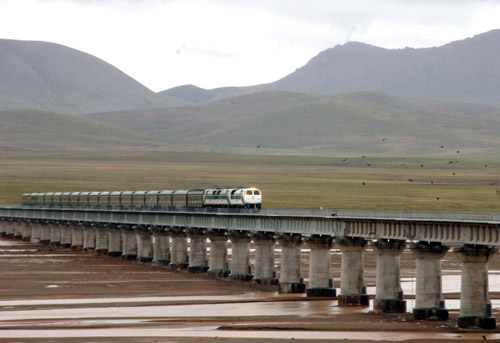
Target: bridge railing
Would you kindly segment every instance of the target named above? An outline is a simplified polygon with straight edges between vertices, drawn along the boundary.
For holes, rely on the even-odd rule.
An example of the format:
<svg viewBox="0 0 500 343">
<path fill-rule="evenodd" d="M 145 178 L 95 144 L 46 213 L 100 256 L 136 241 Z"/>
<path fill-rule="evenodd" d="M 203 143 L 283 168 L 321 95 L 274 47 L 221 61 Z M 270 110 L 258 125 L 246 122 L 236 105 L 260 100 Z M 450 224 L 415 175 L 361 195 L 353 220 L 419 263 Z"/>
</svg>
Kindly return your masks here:
<svg viewBox="0 0 500 343">
<path fill-rule="evenodd" d="M 468 222 L 479 222 L 500 224 L 500 213 L 480 212 L 444 212 L 422 211 L 399 211 L 367 210 L 327 209 L 255 209 L 237 209 L 215 208 L 188 208 L 164 210 L 158 210 L 135 208 L 136 209 L 120 208 L 78 208 L 79 210 L 88 211 L 109 210 L 119 212 L 134 212 L 155 211 L 171 213 L 180 212 L 202 213 L 241 214 L 254 214 L 272 216 L 295 216 L 318 217 L 333 217 L 359 219 L 370 219 L 425 220 L 447 221 Z M 61 207 L 49 207 L 43 208 L 30 206 L 10 205 L 0 205 L 0 210 L 17 209 L 17 210 L 28 209 L 41 209 L 74 210 L 75 208 L 69 207 L 65 208 Z"/>
</svg>

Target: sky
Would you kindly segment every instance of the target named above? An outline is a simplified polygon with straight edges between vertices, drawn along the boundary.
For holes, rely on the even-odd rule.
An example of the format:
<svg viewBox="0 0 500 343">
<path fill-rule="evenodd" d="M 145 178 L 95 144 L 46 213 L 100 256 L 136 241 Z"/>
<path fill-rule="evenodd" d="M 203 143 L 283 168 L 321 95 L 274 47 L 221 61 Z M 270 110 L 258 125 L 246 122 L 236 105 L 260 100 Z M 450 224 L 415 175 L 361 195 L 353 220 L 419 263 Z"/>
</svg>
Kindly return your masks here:
<svg viewBox="0 0 500 343">
<path fill-rule="evenodd" d="M 208 89 L 229 86 L 247 86 L 275 81 L 293 72 L 322 51 L 352 40 L 390 49 L 440 46 L 455 40 L 460 40 L 500 27 L 500 0 L 494 0 L 119 0 L 0 0 L 0 38 L 54 42 L 89 53 L 113 65 L 155 92 L 190 83 Z"/>
</svg>

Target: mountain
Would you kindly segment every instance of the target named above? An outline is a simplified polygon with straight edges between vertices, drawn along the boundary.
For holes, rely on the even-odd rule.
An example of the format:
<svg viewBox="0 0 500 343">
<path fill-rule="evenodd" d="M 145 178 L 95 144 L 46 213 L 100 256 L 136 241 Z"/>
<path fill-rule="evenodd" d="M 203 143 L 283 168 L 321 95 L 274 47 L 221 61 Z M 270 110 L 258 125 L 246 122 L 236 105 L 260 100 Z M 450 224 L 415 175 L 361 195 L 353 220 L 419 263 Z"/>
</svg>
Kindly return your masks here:
<svg viewBox="0 0 500 343">
<path fill-rule="evenodd" d="M 184 100 L 188 103 L 195 104 L 199 104 L 209 102 L 213 100 L 216 96 L 216 93 L 193 85 L 183 85 L 166 90 L 158 93 L 159 96 L 175 97 L 175 98 Z"/>
<path fill-rule="evenodd" d="M 108 63 L 86 53 L 53 43 L 30 41 L 21 41 L 0 39 L 0 110 L 6 109 L 27 108 L 72 114 L 90 113 L 114 110 L 151 108 L 159 107 L 185 105 L 185 101 L 169 96 L 159 97 L 153 92 Z"/>
<path fill-rule="evenodd" d="M 450 149 L 461 150 L 463 155 L 500 156 L 500 108 L 494 106 L 409 98 L 377 92 L 359 92 L 340 95 L 317 95 L 275 91 L 268 91 L 230 98 L 190 107 L 114 112 L 87 115 L 83 117 L 137 132 L 161 140 L 167 138 L 179 144 L 203 146 L 203 150 L 241 152 L 270 152 L 345 155 L 365 153 L 382 156 L 431 155 L 437 156 L 450 153 Z"/>
<path fill-rule="evenodd" d="M 318 94 L 339 94 L 360 91 L 379 91 L 404 96 L 481 103 L 500 106 L 500 30 L 494 30 L 473 37 L 450 43 L 440 47 L 415 49 L 410 48 L 400 49 L 386 49 L 356 42 L 350 42 L 324 51 L 312 59 L 304 66 L 284 78 L 261 87 L 266 89 Z"/>
<path fill-rule="evenodd" d="M 106 124 L 87 120 L 80 117 L 34 110 L 6 110 L 0 112 L 0 150 L 65 150 L 72 151 L 95 150 L 146 150 L 170 147 L 166 140 L 158 141 L 140 133 Z"/>
</svg>

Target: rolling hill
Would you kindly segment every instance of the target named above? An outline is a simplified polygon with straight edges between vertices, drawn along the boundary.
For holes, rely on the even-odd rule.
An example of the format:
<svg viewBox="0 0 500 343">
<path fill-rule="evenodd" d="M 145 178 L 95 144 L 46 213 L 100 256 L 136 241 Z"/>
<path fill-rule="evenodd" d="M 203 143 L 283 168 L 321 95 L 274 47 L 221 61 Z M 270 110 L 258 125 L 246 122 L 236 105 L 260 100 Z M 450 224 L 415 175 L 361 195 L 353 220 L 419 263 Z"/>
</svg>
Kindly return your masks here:
<svg viewBox="0 0 500 343">
<path fill-rule="evenodd" d="M 0 112 L 0 150 L 41 150 L 45 151 L 50 150 L 82 151 L 89 150 L 146 150 L 164 148 L 168 146 L 165 139 L 160 142 L 137 132 L 94 121 L 85 120 L 84 118 L 34 110 L 7 110 Z"/>
<path fill-rule="evenodd" d="M 167 137 L 178 143 L 202 145 L 208 150 L 248 152 L 275 152 L 327 154 L 331 155 L 368 153 L 382 156 L 397 155 L 440 155 L 449 153 L 451 149 L 461 150 L 462 154 L 500 156 L 500 108 L 484 105 L 405 98 L 377 92 L 360 92 L 341 95 L 315 95 L 285 92 L 269 91 L 231 98 L 191 107 L 93 114 L 83 117 L 162 139 Z"/>
</svg>

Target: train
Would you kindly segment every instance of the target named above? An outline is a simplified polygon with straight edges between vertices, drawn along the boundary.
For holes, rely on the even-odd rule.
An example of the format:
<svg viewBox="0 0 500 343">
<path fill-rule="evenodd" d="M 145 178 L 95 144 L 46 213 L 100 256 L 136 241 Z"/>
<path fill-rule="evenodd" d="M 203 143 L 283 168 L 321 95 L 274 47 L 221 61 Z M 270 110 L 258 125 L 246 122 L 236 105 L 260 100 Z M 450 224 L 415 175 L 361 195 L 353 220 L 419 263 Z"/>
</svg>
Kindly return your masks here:
<svg viewBox="0 0 500 343">
<path fill-rule="evenodd" d="M 262 204 L 262 194 L 260 190 L 252 187 L 253 188 L 223 189 L 166 190 L 158 191 L 140 191 L 72 192 L 30 193 L 24 193 L 22 196 L 22 204 L 26 206 L 71 207 L 121 208 L 142 208 L 155 209 L 215 207 L 222 208 L 247 208 L 260 209 Z"/>
</svg>

